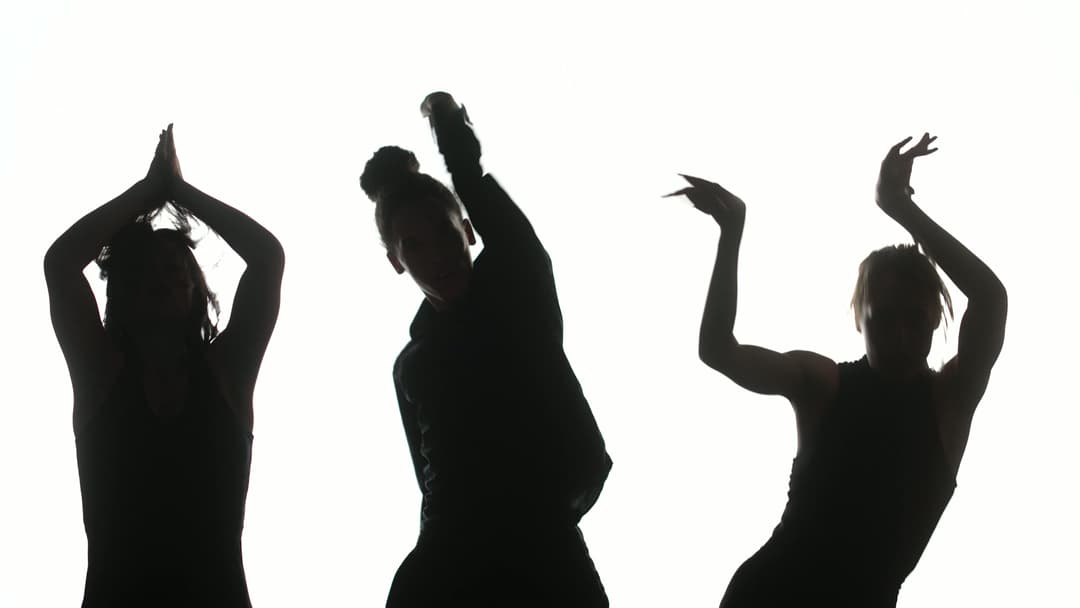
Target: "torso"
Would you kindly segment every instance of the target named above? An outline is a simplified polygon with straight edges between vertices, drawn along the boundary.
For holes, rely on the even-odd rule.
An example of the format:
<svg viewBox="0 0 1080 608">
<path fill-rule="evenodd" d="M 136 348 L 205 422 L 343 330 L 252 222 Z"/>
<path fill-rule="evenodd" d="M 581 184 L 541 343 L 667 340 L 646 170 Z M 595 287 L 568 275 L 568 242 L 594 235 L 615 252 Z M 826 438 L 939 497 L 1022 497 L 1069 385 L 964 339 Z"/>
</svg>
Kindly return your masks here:
<svg viewBox="0 0 1080 608">
<path fill-rule="evenodd" d="M 141 380 L 146 405 L 154 415 L 164 418 L 174 417 L 180 414 L 188 397 L 188 371 L 183 363 L 144 369 Z M 77 435 L 101 409 L 126 365 L 124 356 L 111 348 L 103 357 L 90 385 L 86 386 L 76 386 L 73 415 L 73 424 Z M 253 424 L 251 391 L 238 387 L 229 373 L 227 363 L 222 361 L 212 343 L 206 350 L 205 363 L 218 385 L 226 404 L 236 417 L 242 427 L 250 434 Z"/>
<path fill-rule="evenodd" d="M 548 283 L 550 301 L 519 296 L 494 258 L 485 250 L 476 264 L 468 301 L 451 314 L 436 313 L 424 306 L 414 322 L 412 339 L 402 352 L 395 367 L 395 382 L 416 410 L 425 465 L 417 474 L 425 479 L 425 524 L 447 516 L 463 526 L 467 520 L 515 522 L 535 518 L 561 520 L 572 526 L 591 503 L 582 508 L 567 506 L 571 495 L 590 485 L 598 493 L 609 466 L 602 438 L 581 389 L 562 349 L 561 321 L 551 276 L 528 278 Z"/>
<path fill-rule="evenodd" d="M 808 558 L 819 567 L 861 572 L 860 580 L 880 580 L 871 586 L 893 594 L 919 558 L 955 486 L 955 473 L 943 441 L 935 396 L 936 376 L 928 375 L 908 383 L 890 384 L 875 373 L 864 360 L 839 365 L 834 399 L 801 420 L 799 452 L 793 464 L 788 505 L 766 553 L 794 565 Z M 805 557 L 795 558 L 792 550 Z"/>
<path fill-rule="evenodd" d="M 195 358 L 186 372 L 147 373 L 135 362 L 125 362 L 115 374 L 113 384 L 75 435 L 88 545 L 88 567 L 84 605 L 195 605 L 248 606 L 240 545 L 251 452 L 251 435 L 227 404 L 216 375 L 205 358 Z"/>
<path fill-rule="evenodd" d="M 930 404 L 936 416 L 938 433 L 948 466 L 954 476 L 958 473 L 959 466 L 968 441 L 974 407 L 961 402 L 956 396 L 957 391 L 950 385 L 954 380 L 947 365 L 940 373 L 930 369 L 926 372 L 930 379 Z M 835 401 L 839 380 L 839 366 L 831 361 L 815 370 L 819 378 L 819 385 L 812 395 L 792 404 L 795 410 L 799 450 L 813 434 L 823 418 Z"/>
</svg>

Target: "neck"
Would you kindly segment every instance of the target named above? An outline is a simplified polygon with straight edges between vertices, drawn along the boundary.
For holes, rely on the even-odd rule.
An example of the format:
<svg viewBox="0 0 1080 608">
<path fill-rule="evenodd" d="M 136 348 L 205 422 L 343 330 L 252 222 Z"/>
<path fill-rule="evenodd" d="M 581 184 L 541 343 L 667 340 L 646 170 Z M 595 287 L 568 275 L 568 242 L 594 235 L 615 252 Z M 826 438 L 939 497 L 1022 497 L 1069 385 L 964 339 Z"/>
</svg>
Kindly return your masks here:
<svg viewBox="0 0 1080 608">
<path fill-rule="evenodd" d="M 185 359 L 188 353 L 188 347 L 182 332 L 171 329 L 153 329 L 135 334 L 133 341 L 136 351 L 143 362 L 153 367 L 173 367 Z"/>
<path fill-rule="evenodd" d="M 930 373 L 930 369 L 924 361 L 923 364 L 900 368 L 884 368 L 871 364 L 871 366 L 882 378 L 891 382 L 896 382 L 901 383 L 911 381 L 922 377 Z"/>
</svg>

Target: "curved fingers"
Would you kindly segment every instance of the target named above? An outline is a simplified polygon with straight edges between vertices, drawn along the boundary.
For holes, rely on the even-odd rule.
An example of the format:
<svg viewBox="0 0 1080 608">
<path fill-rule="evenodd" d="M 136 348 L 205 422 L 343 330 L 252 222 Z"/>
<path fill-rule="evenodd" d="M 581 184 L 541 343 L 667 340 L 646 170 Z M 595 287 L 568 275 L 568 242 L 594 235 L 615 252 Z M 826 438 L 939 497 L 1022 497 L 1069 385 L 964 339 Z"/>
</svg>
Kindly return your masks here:
<svg viewBox="0 0 1080 608">
<path fill-rule="evenodd" d="M 888 155 L 891 157 L 900 155 L 900 149 L 913 139 L 911 136 L 908 136 L 890 148 Z"/>
<path fill-rule="evenodd" d="M 930 154 L 938 150 L 936 148 L 929 148 L 930 144 L 934 142 L 937 138 L 936 136 L 932 136 L 928 133 L 924 133 L 918 142 L 910 149 L 902 154 L 900 155 L 909 158 L 913 158 Z"/>
<path fill-rule="evenodd" d="M 678 174 L 694 186 L 713 193 L 723 199 L 728 201 L 735 200 L 739 200 L 738 197 L 719 184 L 711 181 L 696 177 L 683 174 Z"/>
</svg>

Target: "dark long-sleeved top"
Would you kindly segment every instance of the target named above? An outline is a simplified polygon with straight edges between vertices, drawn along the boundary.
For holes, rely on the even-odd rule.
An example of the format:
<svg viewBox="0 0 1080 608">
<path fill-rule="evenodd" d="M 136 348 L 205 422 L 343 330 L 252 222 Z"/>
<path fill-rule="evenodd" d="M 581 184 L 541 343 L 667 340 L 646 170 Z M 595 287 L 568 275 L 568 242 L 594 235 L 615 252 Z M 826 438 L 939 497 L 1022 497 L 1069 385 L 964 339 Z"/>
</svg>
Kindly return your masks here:
<svg viewBox="0 0 1080 608">
<path fill-rule="evenodd" d="M 563 349 L 563 325 L 550 260 L 527 218 L 491 176 L 458 174 L 454 183 L 474 226 L 484 240 L 484 249 L 475 261 L 466 295 L 452 309 L 438 312 L 425 300 L 410 327 L 411 339 L 397 359 L 393 372 L 402 418 L 422 497 L 422 527 L 445 521 L 454 526 L 511 527 L 539 523 L 575 525 L 596 500 L 612 464 L 591 410 Z"/>
<path fill-rule="evenodd" d="M 150 411 L 143 393 L 138 362 L 129 358 L 103 408 L 75 438 L 88 549 L 88 565 L 83 607 L 193 606 L 250 607 L 242 561 L 241 540 L 251 454 L 251 434 L 238 423 L 204 358 L 198 357 L 191 368 L 188 399 L 179 415 L 159 416 Z"/>
</svg>

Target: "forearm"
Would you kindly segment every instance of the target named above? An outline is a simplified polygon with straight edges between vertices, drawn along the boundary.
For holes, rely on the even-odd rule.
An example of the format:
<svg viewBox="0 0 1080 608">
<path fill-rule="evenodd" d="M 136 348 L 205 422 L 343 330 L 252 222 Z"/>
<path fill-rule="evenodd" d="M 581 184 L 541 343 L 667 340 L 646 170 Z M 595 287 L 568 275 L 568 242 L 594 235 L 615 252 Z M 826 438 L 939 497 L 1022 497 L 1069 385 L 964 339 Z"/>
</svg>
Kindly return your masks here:
<svg viewBox="0 0 1080 608">
<path fill-rule="evenodd" d="M 466 208 L 474 228 L 484 241 L 485 247 L 494 246 L 503 249 L 542 251 L 543 247 L 531 223 L 524 213 L 492 175 L 487 174 L 474 183 L 474 187 L 466 188 L 459 186 L 457 192 Z"/>
<path fill-rule="evenodd" d="M 892 214 L 894 219 L 910 233 L 969 300 L 969 307 L 973 301 L 995 301 L 1004 297 L 1004 287 L 992 270 L 961 243 L 933 220 L 913 202 L 909 200 L 909 204 L 903 206 L 902 210 Z"/>
<path fill-rule="evenodd" d="M 711 365 L 728 357 L 737 345 L 733 333 L 737 304 L 737 263 L 743 228 L 740 224 L 723 231 L 719 240 L 717 254 L 708 292 L 700 329 L 699 342 L 699 355 L 704 362 Z"/>
<path fill-rule="evenodd" d="M 246 262 L 249 267 L 260 264 L 275 263 L 283 258 L 283 250 L 276 237 L 257 222 L 242 212 L 202 192 L 185 181 L 181 181 L 173 188 L 173 194 L 177 203 L 188 210 L 224 239 L 229 246 Z"/>
<path fill-rule="evenodd" d="M 84 268 L 94 260 L 119 230 L 139 216 L 164 203 L 164 196 L 145 180 L 140 180 L 117 197 L 84 216 L 63 233 L 50 247 L 46 255 L 46 266 L 50 272 L 82 272 Z"/>
<path fill-rule="evenodd" d="M 464 108 L 444 103 L 433 109 L 433 122 L 440 152 L 451 175 L 454 187 L 469 216 L 474 227 L 487 244 L 499 242 L 510 243 L 520 243 L 536 239 L 532 227 L 523 213 L 491 175 L 485 173 L 481 165 L 481 147 Z"/>
</svg>

